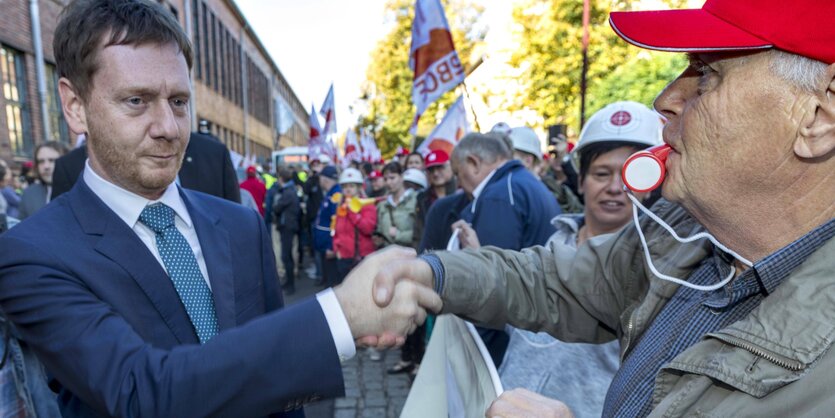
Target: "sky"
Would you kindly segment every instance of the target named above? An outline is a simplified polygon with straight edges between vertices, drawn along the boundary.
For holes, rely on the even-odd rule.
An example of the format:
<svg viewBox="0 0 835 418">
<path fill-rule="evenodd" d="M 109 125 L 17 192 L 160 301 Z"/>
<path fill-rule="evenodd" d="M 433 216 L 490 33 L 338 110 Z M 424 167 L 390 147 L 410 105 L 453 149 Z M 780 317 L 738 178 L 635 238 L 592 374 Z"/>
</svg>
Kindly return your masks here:
<svg viewBox="0 0 835 418">
<path fill-rule="evenodd" d="M 308 112 L 312 103 L 319 110 L 330 86 L 333 81 L 336 106 L 337 126 L 340 132 L 354 125 L 358 115 L 352 115 L 348 108 L 359 95 L 371 52 L 378 41 L 388 32 L 384 20 L 384 0 L 235 0 L 238 5 L 303 105 Z"/>
</svg>

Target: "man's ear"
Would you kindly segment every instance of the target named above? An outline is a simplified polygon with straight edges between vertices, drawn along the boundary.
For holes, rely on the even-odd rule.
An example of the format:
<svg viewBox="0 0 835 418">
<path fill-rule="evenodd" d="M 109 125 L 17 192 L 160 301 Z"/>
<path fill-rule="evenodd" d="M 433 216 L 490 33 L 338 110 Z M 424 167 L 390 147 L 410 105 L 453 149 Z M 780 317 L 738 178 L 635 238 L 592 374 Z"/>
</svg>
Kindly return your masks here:
<svg viewBox="0 0 835 418">
<path fill-rule="evenodd" d="M 475 169 L 476 174 L 480 173 L 480 171 L 482 167 L 481 160 L 472 154 L 466 156 L 466 164 L 472 165 Z"/>
<path fill-rule="evenodd" d="M 825 72 L 827 83 L 824 91 L 819 92 L 814 99 L 818 102 L 813 114 L 803 120 L 797 137 L 794 143 L 794 152 L 798 157 L 810 159 L 824 156 L 835 150 L 835 101 L 832 96 L 835 96 L 835 64 L 830 64 Z"/>
<path fill-rule="evenodd" d="M 58 88 L 61 101 L 62 110 L 64 114 L 66 122 L 71 131 L 77 133 L 88 133 L 86 118 L 86 112 L 82 98 L 79 96 L 71 82 L 67 79 L 63 77 L 59 79 Z"/>
</svg>

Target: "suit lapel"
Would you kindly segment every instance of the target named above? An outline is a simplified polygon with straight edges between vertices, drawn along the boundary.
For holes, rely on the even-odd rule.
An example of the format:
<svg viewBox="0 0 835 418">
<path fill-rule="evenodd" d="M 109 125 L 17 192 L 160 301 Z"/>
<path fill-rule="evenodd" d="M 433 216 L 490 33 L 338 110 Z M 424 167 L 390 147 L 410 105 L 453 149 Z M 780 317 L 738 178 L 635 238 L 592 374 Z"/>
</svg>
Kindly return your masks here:
<svg viewBox="0 0 835 418">
<path fill-rule="evenodd" d="M 137 283 L 180 343 L 199 343 L 197 337 L 183 305 L 170 279 L 162 267 L 144 244 L 129 227 L 92 192 L 83 181 L 79 181 L 68 195 L 72 209 L 82 228 L 88 235 L 98 235 L 102 238 L 95 244 L 95 250 L 123 268 Z"/>
<path fill-rule="evenodd" d="M 185 203 L 195 228 L 206 265 L 212 290 L 219 329 L 222 331 L 236 326 L 235 311 L 234 276 L 231 246 L 228 232 L 220 223 L 220 219 L 217 215 L 210 213 L 193 201 L 192 193 L 180 188 L 180 193 Z"/>
</svg>

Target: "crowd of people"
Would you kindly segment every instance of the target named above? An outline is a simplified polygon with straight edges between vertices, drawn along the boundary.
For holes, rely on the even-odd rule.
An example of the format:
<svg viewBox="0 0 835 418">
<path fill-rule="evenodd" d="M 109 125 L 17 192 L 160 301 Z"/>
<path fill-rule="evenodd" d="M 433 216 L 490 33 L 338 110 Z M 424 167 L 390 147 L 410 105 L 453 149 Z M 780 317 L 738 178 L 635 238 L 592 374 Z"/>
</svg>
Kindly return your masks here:
<svg viewBox="0 0 835 418">
<path fill-rule="evenodd" d="M 637 102 L 612 102 L 590 117 L 572 148 L 562 138 L 546 148 L 533 128 L 499 123 L 489 131 L 465 134 L 450 152 L 400 153 L 386 161 L 343 164 L 315 154 L 306 165 L 233 168 L 227 148 L 213 137 L 189 131 L 191 44 L 177 21 L 159 3 L 136 0 L 74 0 L 63 13 L 53 41 L 62 110 L 71 132 L 83 133 L 87 142 L 69 152 L 61 143 L 45 142 L 35 149 L 33 164 L 17 175 L 0 163 L 0 250 L 1 406 L 13 405 L 15 416 L 298 416 L 304 404 L 345 392 L 341 364 L 365 347 L 370 360 L 380 360 L 381 350 L 401 346 L 401 358 L 387 372 L 418 374 L 435 315 L 450 314 L 473 321 L 506 390 L 487 410 L 487 417 L 826 416 L 832 411 L 831 375 L 835 297 L 832 293 L 835 165 L 835 51 L 829 4 L 801 0 L 789 14 L 783 1 L 709 0 L 701 10 L 613 13 L 609 21 L 620 37 L 641 47 L 688 52 L 689 67 L 657 97 L 653 110 Z M 660 190 L 624 188 L 623 170 L 643 150 L 665 144 L 666 155 L 654 168 Z M 283 296 L 294 293 L 299 280 L 312 279 L 322 288 L 315 296 L 285 307 Z"/>
</svg>

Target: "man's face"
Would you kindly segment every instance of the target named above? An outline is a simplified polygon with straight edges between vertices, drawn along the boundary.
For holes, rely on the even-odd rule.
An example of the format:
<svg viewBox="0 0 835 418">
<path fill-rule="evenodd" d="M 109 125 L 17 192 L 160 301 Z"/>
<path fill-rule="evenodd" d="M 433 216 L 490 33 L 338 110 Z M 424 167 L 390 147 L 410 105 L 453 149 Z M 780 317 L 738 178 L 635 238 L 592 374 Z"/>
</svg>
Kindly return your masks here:
<svg viewBox="0 0 835 418">
<path fill-rule="evenodd" d="M 185 58 L 174 44 L 149 44 L 140 46 L 120 45 L 105 47 L 98 54 L 98 70 L 93 79 L 89 98 L 83 107 L 88 137 L 90 165 L 104 178 L 134 193 L 153 199 L 159 197 L 166 187 L 176 179 L 189 138 L 190 122 L 189 101 L 190 97 L 189 74 Z"/>
<path fill-rule="evenodd" d="M 39 178 L 47 185 L 51 185 L 52 181 L 55 164 L 55 162 L 60 156 L 58 151 L 49 147 L 41 147 L 36 156 L 36 162 Z"/>
<path fill-rule="evenodd" d="M 395 194 L 400 192 L 403 188 L 403 179 L 402 175 L 396 173 L 391 171 L 389 171 L 384 174 L 385 184 L 391 194 Z"/>
<path fill-rule="evenodd" d="M 664 141 L 673 148 L 666 163 L 667 175 L 663 187 L 664 198 L 681 203 L 693 213 L 713 212 L 718 206 L 744 203 L 751 194 L 776 193 L 792 185 L 786 184 L 789 177 L 779 169 L 782 163 L 793 158 L 792 144 L 798 133 L 798 124 L 802 117 L 800 104 L 811 95 L 799 93 L 786 81 L 773 74 L 769 67 L 771 57 L 768 51 L 744 55 L 734 54 L 699 54 L 691 57 L 691 65 L 659 95 L 653 106 L 668 120 L 663 129 Z"/>
<path fill-rule="evenodd" d="M 459 162 L 457 159 L 452 159 L 452 169 L 458 180 L 458 182 L 461 187 L 467 194 L 472 196 L 474 190 L 486 176 L 489 172 L 483 172 L 479 165 L 475 163 L 474 157 L 468 157 Z"/>
<path fill-rule="evenodd" d="M 453 174 L 451 167 L 449 162 L 440 165 L 436 165 L 427 169 L 430 184 L 434 187 L 440 187 L 444 186 L 451 181 Z"/>
<path fill-rule="evenodd" d="M 590 163 L 585 175 L 580 182 L 579 191 L 583 194 L 585 203 L 584 213 L 589 222 L 593 222 L 598 230 L 611 231 L 619 228 L 630 221 L 632 213 L 632 206 L 623 189 L 624 185 L 621 178 L 621 169 L 627 158 L 635 152 L 635 148 L 630 146 L 623 146 L 598 156 Z M 636 194 L 640 201 L 647 194 Z"/>
</svg>

